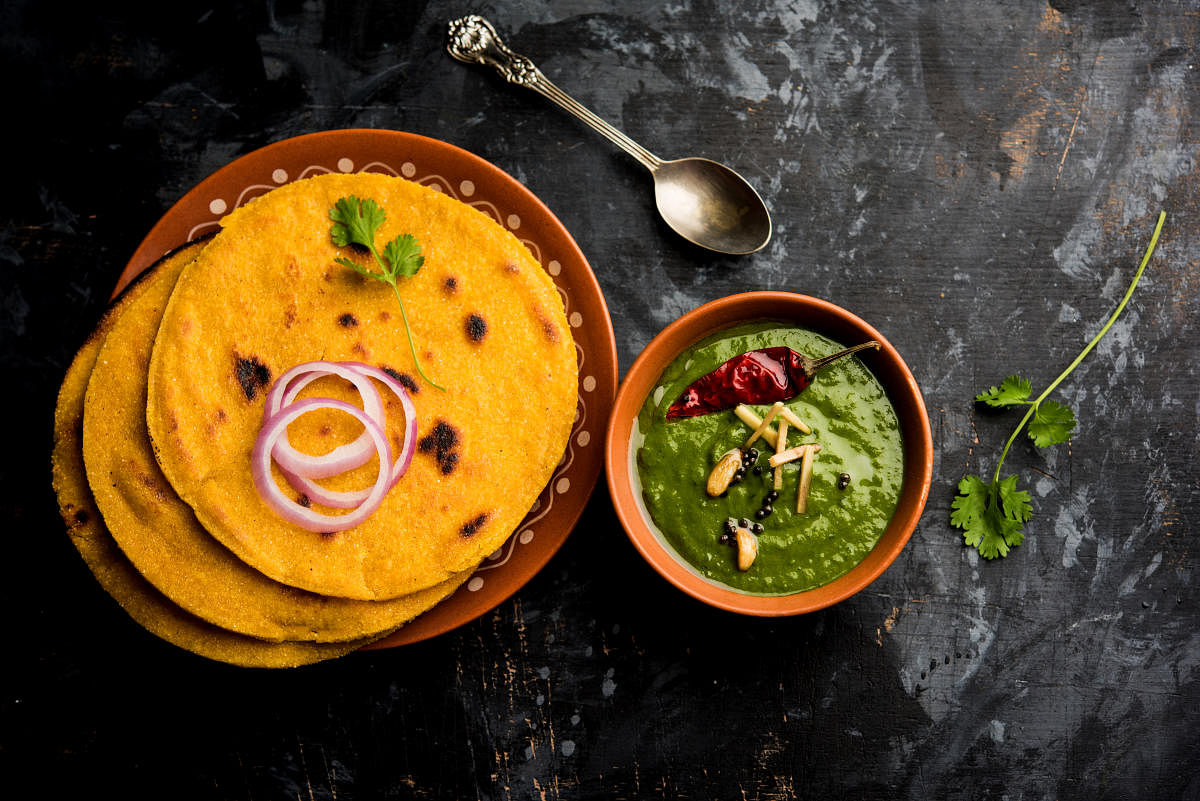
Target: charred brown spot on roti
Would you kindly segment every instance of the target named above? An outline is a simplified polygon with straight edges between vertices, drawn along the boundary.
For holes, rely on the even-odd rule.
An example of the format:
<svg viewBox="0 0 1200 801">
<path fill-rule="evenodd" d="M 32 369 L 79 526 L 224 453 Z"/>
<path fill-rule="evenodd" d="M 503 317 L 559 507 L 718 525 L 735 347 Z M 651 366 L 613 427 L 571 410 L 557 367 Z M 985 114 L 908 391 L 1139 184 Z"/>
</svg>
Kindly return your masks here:
<svg viewBox="0 0 1200 801">
<path fill-rule="evenodd" d="M 443 420 L 438 420 L 429 434 L 418 441 L 418 449 L 421 453 L 433 455 L 442 474 L 447 475 L 453 472 L 459 462 L 459 455 L 457 451 L 459 443 L 459 433 L 456 428 Z"/>
<path fill-rule="evenodd" d="M 420 388 L 416 381 L 411 375 L 399 371 L 387 366 L 382 366 L 381 369 L 399 383 L 411 394 L 419 394 Z"/>
<path fill-rule="evenodd" d="M 211 420 L 206 424 L 206 428 L 210 436 L 216 436 L 220 426 L 228 421 L 228 416 L 223 408 L 217 408 L 213 414 Z"/>
<path fill-rule="evenodd" d="M 446 293 L 451 295 L 457 293 L 459 287 L 458 280 L 455 276 L 447 276 L 443 282 L 443 288 Z"/>
<path fill-rule="evenodd" d="M 520 268 L 516 263 L 512 262 L 506 262 L 503 267 L 503 271 L 508 274 L 515 275 L 520 273 Z"/>
<path fill-rule="evenodd" d="M 82 526 L 87 524 L 91 518 L 86 509 L 79 509 L 75 511 L 73 518 L 74 524 L 78 526 Z"/>
<path fill-rule="evenodd" d="M 163 502 L 167 500 L 168 495 L 161 483 L 153 476 L 143 471 L 137 470 L 134 474 L 134 478 L 151 493 L 156 501 Z M 131 468 L 131 470 L 136 470 L 136 468 Z"/>
<path fill-rule="evenodd" d="M 475 534 L 487 523 L 491 516 L 489 512 L 484 512 L 463 524 L 460 530 L 460 535 L 465 538 L 469 538 Z"/>
<path fill-rule="evenodd" d="M 378 320 L 382 322 L 387 322 L 391 320 L 393 315 L 388 311 L 384 310 L 379 312 L 378 316 Z"/>
<path fill-rule="evenodd" d="M 533 310 L 534 315 L 540 325 L 543 335 L 550 343 L 557 343 L 560 339 L 561 335 L 557 326 L 552 319 L 540 307 L 535 306 Z"/>
<path fill-rule="evenodd" d="M 339 316 L 337 321 L 340 326 L 347 328 L 357 327 L 360 324 L 357 318 L 353 313 L 347 312 Z"/>
<path fill-rule="evenodd" d="M 305 508 L 311 508 L 311 499 L 304 493 L 300 493 L 297 499 L 297 503 L 301 506 Z"/>
<path fill-rule="evenodd" d="M 235 376 L 248 401 L 253 400 L 258 392 L 269 386 L 271 382 L 271 371 L 255 357 L 243 357 L 235 355 Z"/>
<path fill-rule="evenodd" d="M 488 330 L 488 325 L 485 319 L 480 315 L 476 313 L 472 313 L 467 318 L 465 324 L 465 329 L 468 336 L 472 341 L 477 343 L 482 341 L 486 335 Z"/>
<path fill-rule="evenodd" d="M 363 357 L 364 361 L 369 358 L 369 351 L 360 340 L 352 346 L 352 350 L 357 354 Z"/>
<path fill-rule="evenodd" d="M 321 426 L 318 430 L 318 433 L 322 436 L 330 436 L 333 432 L 333 428 L 330 424 L 326 423 Z"/>
</svg>

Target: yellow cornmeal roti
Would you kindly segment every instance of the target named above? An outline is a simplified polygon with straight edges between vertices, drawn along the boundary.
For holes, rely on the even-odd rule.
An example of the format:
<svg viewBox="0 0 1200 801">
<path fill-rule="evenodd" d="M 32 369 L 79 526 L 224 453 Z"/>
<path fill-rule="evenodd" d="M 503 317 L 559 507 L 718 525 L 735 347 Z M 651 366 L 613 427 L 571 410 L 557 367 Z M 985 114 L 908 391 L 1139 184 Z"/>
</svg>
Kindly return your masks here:
<svg viewBox="0 0 1200 801">
<path fill-rule="evenodd" d="M 189 507 L 177 497 L 157 466 L 145 428 L 146 374 L 154 335 L 176 279 L 189 260 L 169 259 L 139 284 L 139 291 L 114 313 L 88 385 L 83 422 L 83 450 L 86 473 L 106 527 L 127 558 L 153 586 L 186 611 L 230 631 L 263 639 L 332 642 L 348 641 L 392 631 L 449 595 L 468 575 L 464 572 L 420 592 L 381 602 L 323 597 L 275 582 L 236 558 L 201 527 Z"/>
<path fill-rule="evenodd" d="M 155 590 L 125 557 L 107 531 L 87 483 L 83 462 L 81 434 L 86 388 L 104 338 L 120 308 L 146 290 L 143 281 L 130 286 L 73 359 L 61 386 L 55 413 L 52 465 L 53 487 L 72 542 L 105 591 L 138 623 L 161 639 L 207 658 L 242 666 L 268 668 L 294 667 L 340 656 L 370 642 L 373 638 L 334 644 L 318 644 L 307 642 L 269 642 L 229 632 L 188 614 Z M 191 245 L 168 258 L 190 260 L 195 254 Z"/>
<path fill-rule="evenodd" d="M 280 187 L 228 215 L 211 243 L 179 279 L 157 334 L 149 374 L 147 423 L 159 463 L 168 480 L 209 532 L 247 563 L 279 582 L 323 594 L 362 599 L 388 599 L 430 587 L 474 566 L 503 543 L 530 508 L 563 455 L 577 409 L 577 356 L 558 291 L 539 264 L 513 235 L 481 213 L 442 194 L 396 177 L 359 174 L 319 176 Z M 387 369 L 412 387 L 420 443 L 409 469 L 373 515 L 354 528 L 331 534 L 309 532 L 285 521 L 261 499 L 252 482 L 251 451 L 263 421 L 264 398 L 273 380 L 294 366 L 314 360 L 355 361 Z M 374 239 L 378 249 L 398 235 L 411 234 L 420 243 L 425 261 L 419 272 L 397 282 L 423 369 L 445 392 L 422 379 L 411 356 L 399 305 L 389 285 L 365 278 L 334 260 L 344 256 L 376 270 L 368 255 L 332 243 L 330 211 L 341 197 L 372 199 L 388 217 Z M 289 435 L 298 448 L 317 454 L 330 448 L 352 429 L 335 423 L 331 413 Z M 356 480 L 371 482 L 371 467 Z"/>
</svg>

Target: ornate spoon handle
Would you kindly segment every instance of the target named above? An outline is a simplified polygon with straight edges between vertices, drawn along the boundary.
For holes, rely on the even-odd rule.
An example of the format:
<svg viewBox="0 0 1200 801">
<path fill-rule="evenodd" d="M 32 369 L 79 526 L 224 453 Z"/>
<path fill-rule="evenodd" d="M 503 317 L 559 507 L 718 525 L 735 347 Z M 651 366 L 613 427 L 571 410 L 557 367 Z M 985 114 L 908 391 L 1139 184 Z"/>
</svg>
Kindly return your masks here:
<svg viewBox="0 0 1200 801">
<path fill-rule="evenodd" d="M 509 82 L 532 90 L 549 99 L 590 126 L 633 157 L 653 173 L 663 161 L 568 95 L 551 82 L 531 60 L 510 50 L 503 42 L 490 22 L 476 14 L 450 21 L 447 50 L 454 58 L 465 63 L 476 63 L 493 67 Z"/>
</svg>

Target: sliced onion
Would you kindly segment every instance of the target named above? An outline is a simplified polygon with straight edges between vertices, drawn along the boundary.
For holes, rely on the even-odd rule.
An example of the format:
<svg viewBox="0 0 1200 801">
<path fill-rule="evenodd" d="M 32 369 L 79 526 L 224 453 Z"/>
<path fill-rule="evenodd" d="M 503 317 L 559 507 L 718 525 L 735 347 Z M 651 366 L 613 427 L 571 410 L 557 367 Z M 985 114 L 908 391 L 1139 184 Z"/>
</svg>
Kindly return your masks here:
<svg viewBox="0 0 1200 801">
<path fill-rule="evenodd" d="M 257 439 L 251 456 L 252 478 L 259 493 L 272 509 L 285 520 L 309 531 L 320 532 L 342 531 L 357 526 L 378 508 L 393 483 L 390 470 L 385 467 L 392 463 L 390 446 L 382 427 L 363 410 L 346 402 L 325 398 L 308 398 L 293 403 L 277 412 L 266 421 Z M 284 493 L 271 473 L 272 453 L 291 422 L 306 413 L 318 409 L 333 409 L 343 411 L 353 416 L 362 423 L 379 459 L 379 471 L 375 482 L 361 503 L 352 511 L 344 515 L 327 515 L 304 506 Z"/>
<path fill-rule="evenodd" d="M 276 382 L 268 396 L 264 410 L 264 423 L 284 408 L 292 404 L 300 391 L 311 382 L 326 375 L 335 375 L 353 384 L 361 396 L 365 413 L 382 429 L 385 418 L 382 402 L 378 392 L 370 380 L 359 370 L 346 363 L 316 361 L 298 365 L 284 373 Z M 340 445 L 321 455 L 306 454 L 295 449 L 290 443 L 285 430 L 276 444 L 272 455 L 289 477 L 324 478 L 335 476 L 365 464 L 374 452 L 370 438 L 365 431 L 353 442 Z"/>
<path fill-rule="evenodd" d="M 417 436 L 417 423 L 415 407 L 405 387 L 391 375 L 378 367 L 356 362 L 346 362 L 345 365 L 362 374 L 376 379 L 389 388 L 401 403 L 406 422 L 404 439 L 401 445 L 401 450 L 392 469 L 392 485 L 408 470 L 414 453 Z"/>
<path fill-rule="evenodd" d="M 281 472 L 290 485 L 299 492 L 304 494 L 310 501 L 330 508 L 347 509 L 354 508 L 365 501 L 370 492 L 370 488 L 351 491 L 340 491 L 329 489 L 302 475 L 291 472 L 281 467 Z M 390 477 L 389 468 L 389 488 L 394 485 Z"/>
<path fill-rule="evenodd" d="M 370 502 L 376 507 L 383 500 L 374 498 L 377 486 L 353 491 L 339 491 L 326 488 L 312 480 L 337 475 L 365 464 L 378 449 L 373 432 L 364 420 L 371 420 L 378 432 L 385 432 L 385 412 L 379 394 L 370 379 L 374 378 L 384 384 L 400 401 L 405 417 L 405 430 L 398 457 L 391 463 L 389 444 L 387 457 L 380 453 L 380 477 L 388 477 L 385 491 L 396 484 L 410 466 L 415 450 L 417 431 L 415 407 L 405 387 L 385 370 L 364 363 L 315 361 L 295 366 L 281 375 L 268 394 L 264 411 L 264 424 L 255 447 L 255 481 L 261 492 L 273 488 L 278 492 L 270 493 L 269 502 L 286 519 L 311 530 L 322 531 L 342 530 L 352 526 L 344 523 L 345 516 L 321 515 L 293 501 L 281 492 L 269 472 L 272 457 L 290 485 L 312 502 L 329 508 L 355 509 Z M 275 430 L 284 411 L 302 404 L 305 412 L 321 408 L 354 409 L 353 416 L 363 422 L 365 430 L 354 442 L 338 446 L 324 455 L 314 456 L 297 451 L 287 440 L 287 425 L 304 412 L 287 416 L 281 430 Z M 325 375 L 336 375 L 352 383 L 364 401 L 362 409 L 330 399 L 309 398 L 304 401 L 295 400 L 303 388 Z M 272 442 L 263 456 L 258 449 L 268 439 Z M 338 406 L 324 406 L 308 403 L 320 399 Z M 266 474 L 260 479 L 257 475 L 264 457 Z"/>
</svg>

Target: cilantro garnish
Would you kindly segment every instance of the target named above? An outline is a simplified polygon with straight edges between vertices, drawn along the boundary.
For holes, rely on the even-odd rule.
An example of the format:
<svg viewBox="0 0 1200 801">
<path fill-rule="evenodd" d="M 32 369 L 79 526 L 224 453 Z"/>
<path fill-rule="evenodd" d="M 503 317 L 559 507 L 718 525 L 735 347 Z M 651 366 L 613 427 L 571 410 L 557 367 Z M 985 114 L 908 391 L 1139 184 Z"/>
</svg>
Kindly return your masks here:
<svg viewBox="0 0 1200 801">
<path fill-rule="evenodd" d="M 1017 475 L 1000 478 L 1001 469 L 1010 447 L 1028 423 L 1028 435 L 1039 448 L 1067 442 L 1077 422 L 1071 408 L 1045 399 L 1082 361 L 1108 331 L 1126 306 L 1155 249 L 1166 215 L 1161 211 L 1150 243 L 1125 294 L 1106 324 L 1062 373 L 1033 401 L 1031 381 L 1014 375 L 978 395 L 975 400 L 997 408 L 1020 406 L 1029 407 L 1004 446 L 990 484 L 975 475 L 967 475 L 958 484 L 958 494 L 951 503 L 950 524 L 962 530 L 965 544 L 977 548 L 980 554 L 988 559 L 1007 555 L 1010 549 L 1021 544 L 1024 538 L 1023 525 L 1031 519 L 1033 511 L 1029 492 L 1017 489 Z"/>
<path fill-rule="evenodd" d="M 371 199 L 361 200 L 353 195 L 339 199 L 330 211 L 330 217 L 334 222 L 330 232 L 333 243 L 337 246 L 357 245 L 369 250 L 381 272 L 375 272 L 367 269 L 352 259 L 337 257 L 335 261 L 367 277 L 390 284 L 399 304 L 411 353 L 419 374 L 433 386 L 444 391 L 445 388 L 435 382 L 424 372 L 417 354 L 406 312 L 398 290 L 397 278 L 414 276 L 425 263 L 419 243 L 410 233 L 397 236 L 386 244 L 381 255 L 375 245 L 375 235 L 386 219 L 386 213 Z"/>
</svg>

